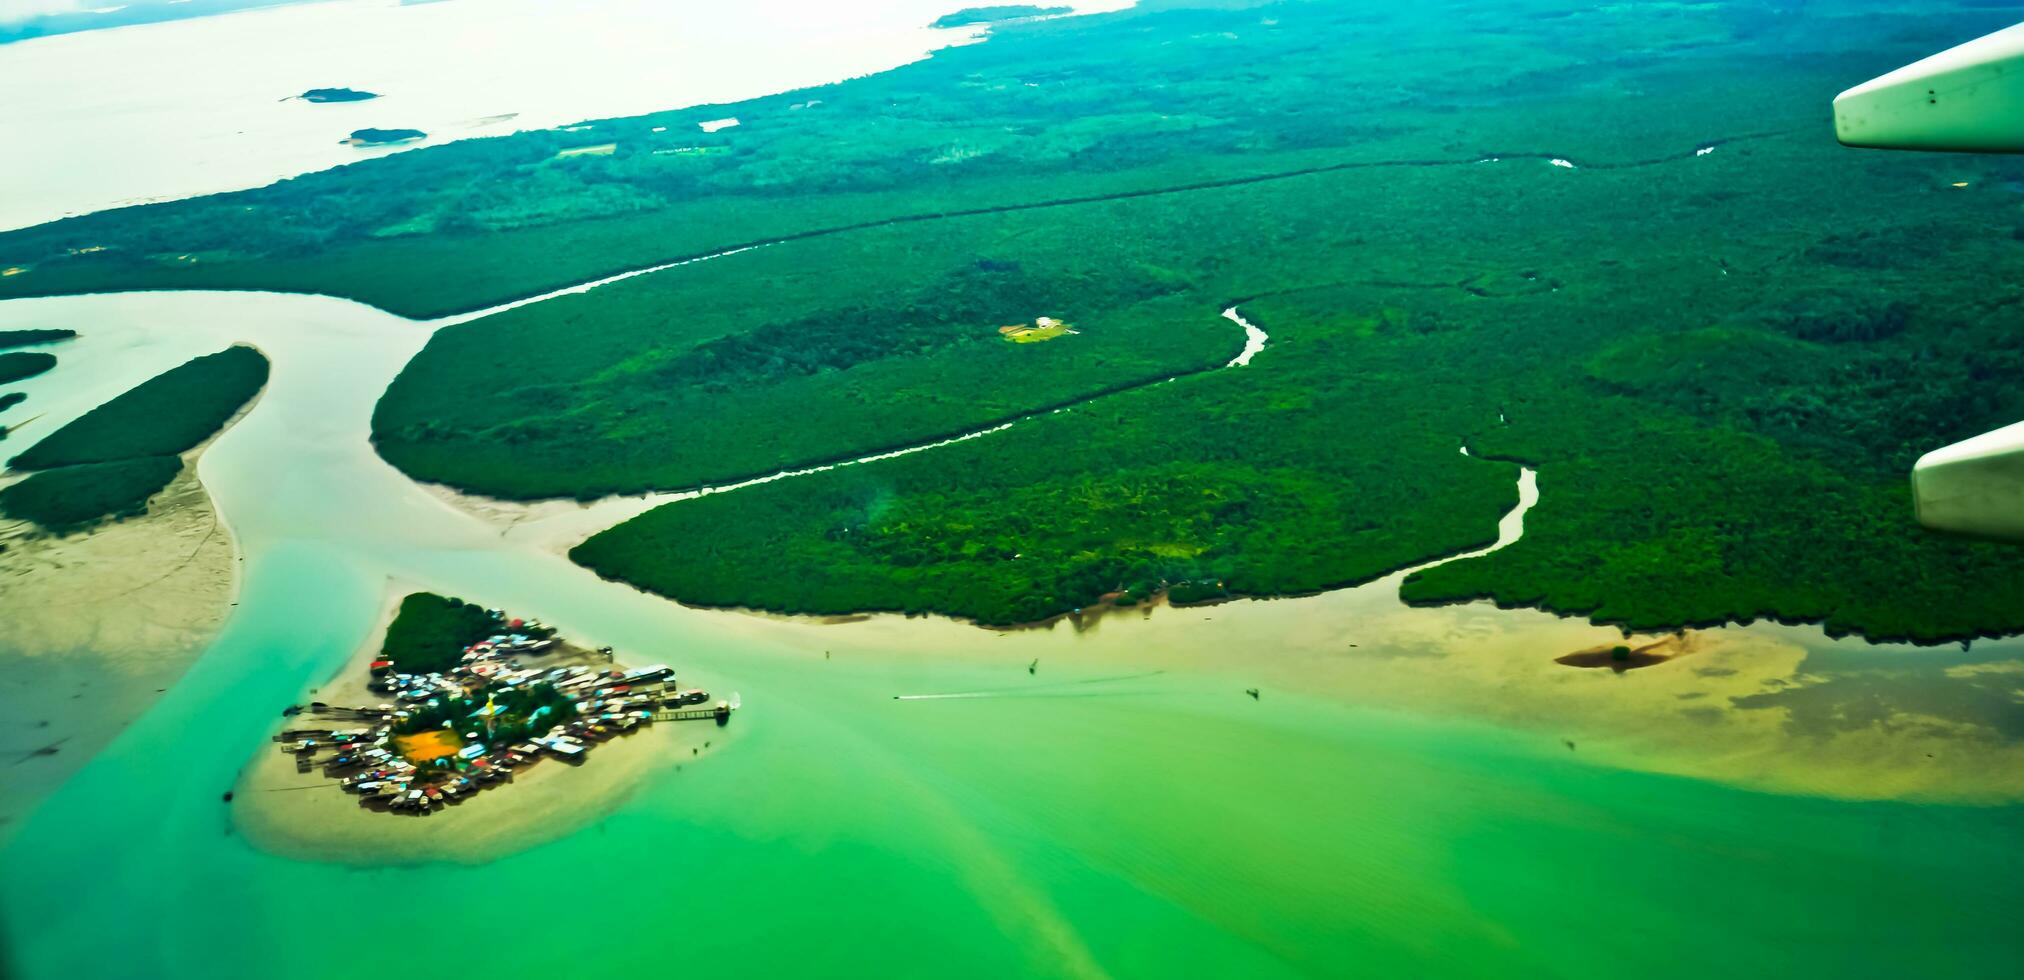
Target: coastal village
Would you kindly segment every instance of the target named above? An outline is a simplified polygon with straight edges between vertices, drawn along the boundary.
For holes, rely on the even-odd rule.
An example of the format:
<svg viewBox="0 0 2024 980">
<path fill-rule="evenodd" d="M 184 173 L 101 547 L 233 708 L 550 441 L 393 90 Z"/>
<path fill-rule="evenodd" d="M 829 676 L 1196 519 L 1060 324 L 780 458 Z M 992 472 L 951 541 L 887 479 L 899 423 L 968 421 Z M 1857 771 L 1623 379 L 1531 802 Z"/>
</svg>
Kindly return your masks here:
<svg viewBox="0 0 2024 980">
<path fill-rule="evenodd" d="M 284 711 L 293 721 L 274 738 L 295 760 L 297 772 L 320 771 L 370 811 L 424 816 L 493 787 L 504 786 L 536 764 L 583 765 L 597 745 L 665 721 L 711 721 L 725 726 L 738 706 L 736 699 L 713 701 L 705 690 L 679 688 L 673 668 L 659 664 L 630 669 L 614 664 L 611 648 L 588 651 L 563 643 L 543 624 L 490 609 L 482 612 L 498 631 L 425 660 L 455 660 L 444 670 L 408 670 L 385 654 L 370 663 L 367 689 L 388 699 L 380 704 L 345 706 L 316 702 Z"/>
</svg>

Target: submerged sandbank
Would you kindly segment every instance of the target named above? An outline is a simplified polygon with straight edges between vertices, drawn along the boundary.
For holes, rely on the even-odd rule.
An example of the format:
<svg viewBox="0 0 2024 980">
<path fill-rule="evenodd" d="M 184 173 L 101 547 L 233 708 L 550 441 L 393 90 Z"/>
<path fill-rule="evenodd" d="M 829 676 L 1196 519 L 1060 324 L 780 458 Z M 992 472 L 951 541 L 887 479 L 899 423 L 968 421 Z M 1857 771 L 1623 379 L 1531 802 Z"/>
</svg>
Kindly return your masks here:
<svg viewBox="0 0 2024 980">
<path fill-rule="evenodd" d="M 6 522 L 0 533 L 0 645 L 0 751 L 22 755 L 9 762 L 7 791 L 0 795 L 0 839 L 36 805 L 145 710 L 212 642 L 227 617 L 237 588 L 238 558 L 233 539 L 197 476 L 199 449 L 186 454 L 183 471 L 149 502 L 146 514 L 69 535 L 50 534 L 23 522 Z"/>
<path fill-rule="evenodd" d="M 1500 727 L 1586 763 L 1711 780 L 1752 789 L 1847 799 L 1999 804 L 2024 799 L 2024 743 L 2009 732 L 2006 714 L 2024 677 L 2024 640 L 1991 641 L 1966 649 L 1874 647 L 1857 640 L 1829 640 L 1816 628 L 1770 624 L 1625 637 L 1613 629 L 1532 610 L 1503 610 L 1486 603 L 1430 608 L 1406 607 L 1393 576 L 1358 588 L 1289 599 L 1237 599 L 1204 608 L 1153 607 L 1047 628 L 992 633 L 953 620 L 885 614 L 825 621 L 720 613 L 739 631 L 810 656 L 812 669 L 917 665 L 925 675 L 941 663 L 981 664 L 1001 669 L 1009 688 L 1046 682 L 1051 671 L 1115 667 L 1121 677 L 1173 672 L 1225 677 L 1231 700 L 1257 687 L 1261 706 L 1285 695 Z M 1556 661 L 1568 650 L 1627 644 L 1637 649 L 1663 643 L 1667 661 L 1629 672 L 1572 669 Z"/>
</svg>

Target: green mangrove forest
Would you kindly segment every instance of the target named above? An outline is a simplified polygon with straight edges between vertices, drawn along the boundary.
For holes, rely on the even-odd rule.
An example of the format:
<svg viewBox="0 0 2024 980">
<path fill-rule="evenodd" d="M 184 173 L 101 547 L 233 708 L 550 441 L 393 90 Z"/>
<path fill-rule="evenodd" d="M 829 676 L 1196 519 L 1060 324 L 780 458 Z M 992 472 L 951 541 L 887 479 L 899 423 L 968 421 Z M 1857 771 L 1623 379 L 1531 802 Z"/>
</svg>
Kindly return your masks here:
<svg viewBox="0 0 2024 980">
<path fill-rule="evenodd" d="M 217 353 L 201 356 L 143 382 L 59 428 L 8 461 L 9 468 L 30 472 L 27 478 L 0 489 L 0 514 L 62 532 L 107 519 L 144 513 L 148 500 L 170 483 L 183 468 L 181 456 L 220 430 L 267 383 L 268 359 L 251 347 L 235 346 Z"/>
<path fill-rule="evenodd" d="M 466 648 L 496 634 L 508 632 L 507 620 L 496 612 L 458 598 L 417 591 L 404 597 L 387 629 L 381 648 L 382 658 L 393 662 L 398 670 L 409 673 L 447 673 L 458 665 Z M 552 636 L 552 629 L 524 626 L 512 631 L 537 636 Z"/>
<path fill-rule="evenodd" d="M 721 484 L 1014 424 L 949 446 L 674 503 L 589 539 L 572 554 L 590 569 L 689 603 L 815 613 L 879 610 L 951 614 L 994 625 L 1036 621 L 1099 601 L 1293 594 L 1343 586 L 1487 543 L 1516 499 L 1517 464 L 1536 467 L 1542 497 L 1517 545 L 1412 576 L 1403 591 L 1415 603 L 1487 598 L 1645 628 L 1768 617 L 1824 623 L 1830 631 L 1929 641 L 2024 630 L 2024 559 L 2017 550 L 1922 532 L 1912 521 L 1906 472 L 1920 452 L 2024 417 L 2024 285 L 2010 272 L 2024 256 L 2023 172 L 2005 158 L 1863 152 L 1837 146 L 1826 106 L 1841 88 L 2006 22 L 1997 8 L 1912 9 L 1883 1 L 1691 6 L 1633 19 L 1561 1 L 1417 4 L 1152 2 L 1114 15 L 999 23 L 990 38 L 883 74 L 762 99 L 427 148 L 233 194 L 86 216 L 0 235 L 0 297 L 143 288 L 256 288 L 340 294 L 418 319 L 469 310 L 629 270 L 758 246 L 441 329 L 383 397 L 372 423 L 379 452 L 413 477 L 507 498 L 579 497 Z M 1234 305 L 1272 339 L 1246 366 L 1226 367 L 1245 337 L 1221 312 Z M 1068 324 L 1037 344 L 1007 339 L 1042 316 Z M 728 115 L 741 126 L 700 134 L 695 123 Z M 587 142 L 617 144 L 608 156 L 563 153 Z"/>
<path fill-rule="evenodd" d="M 45 352 L 33 351 L 29 352 L 15 351 L 0 354 L 0 383 L 9 383 L 37 376 L 46 372 L 55 367 L 58 359 L 53 355 Z"/>
<path fill-rule="evenodd" d="M 76 337 L 76 332 L 68 329 L 20 329 L 16 330 L 0 330 L 0 350 L 9 350 L 20 347 L 41 345 L 58 342 Z"/>
</svg>

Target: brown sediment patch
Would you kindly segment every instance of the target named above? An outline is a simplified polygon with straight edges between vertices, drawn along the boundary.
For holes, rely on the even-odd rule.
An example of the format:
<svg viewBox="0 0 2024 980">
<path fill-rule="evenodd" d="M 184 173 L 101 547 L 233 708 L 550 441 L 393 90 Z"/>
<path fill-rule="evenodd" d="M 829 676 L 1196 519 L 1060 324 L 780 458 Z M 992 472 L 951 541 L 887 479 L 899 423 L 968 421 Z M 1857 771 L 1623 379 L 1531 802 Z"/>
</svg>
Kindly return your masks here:
<svg viewBox="0 0 2024 980">
<path fill-rule="evenodd" d="M 1634 646 L 1627 644 L 1615 644 L 1592 647 L 1555 658 L 1555 662 L 1563 665 L 1587 669 L 1609 669 L 1618 673 L 1659 665 L 1691 652 L 1688 638 L 1683 634 L 1669 636 L 1655 642 Z"/>
<path fill-rule="evenodd" d="M 1003 634 L 1038 631 L 1045 632 L 1050 631 L 1059 624 L 1066 623 L 1077 633 L 1094 630 L 1107 619 L 1120 618 L 1147 618 L 1156 610 L 1168 605 L 1167 592 L 1162 590 L 1142 598 L 1135 598 L 1129 602 L 1120 602 L 1126 594 L 1114 592 L 1105 594 L 1086 606 L 1039 620 L 1000 626 L 987 625 L 968 620 L 954 620 L 947 617 L 934 617 L 986 629 Z"/>
</svg>

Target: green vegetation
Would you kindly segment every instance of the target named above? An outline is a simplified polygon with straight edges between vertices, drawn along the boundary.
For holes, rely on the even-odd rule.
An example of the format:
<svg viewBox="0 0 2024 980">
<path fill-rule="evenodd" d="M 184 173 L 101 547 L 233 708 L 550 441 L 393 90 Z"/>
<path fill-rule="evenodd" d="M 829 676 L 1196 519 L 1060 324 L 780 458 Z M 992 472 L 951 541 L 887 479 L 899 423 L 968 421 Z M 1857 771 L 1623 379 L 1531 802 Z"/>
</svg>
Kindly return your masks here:
<svg viewBox="0 0 2024 980">
<path fill-rule="evenodd" d="M 1072 13 L 1073 8 L 1065 6 L 1044 7 L 1024 4 L 980 6 L 964 8 L 942 16 L 929 25 L 936 28 L 952 28 L 1024 18 Z"/>
<path fill-rule="evenodd" d="M 428 135 L 423 131 L 410 128 L 366 128 L 353 131 L 345 142 L 361 146 L 377 146 L 422 139 Z"/>
<path fill-rule="evenodd" d="M 27 396 L 23 393 L 17 392 L 0 393 L 0 411 L 4 411 L 25 400 Z M 0 438 L 4 438 L 5 431 L 4 427 L 0 427 Z"/>
<path fill-rule="evenodd" d="M 1417 404 L 1410 393 L 1364 385 L 1379 372 L 1405 370 L 1398 364 L 1337 378 L 1314 362 L 1294 380 L 1301 404 L 1246 404 L 1242 369 L 1112 397 L 980 439 L 890 461 L 757 486 L 664 507 L 579 545 L 571 557 L 597 571 L 693 603 L 816 613 L 874 610 L 956 613 L 994 626 L 1034 621 L 1087 605 L 1114 592 L 1148 593 L 1170 583 L 1195 582 L 1183 595 L 1196 602 L 1229 592 L 1296 593 L 1366 580 L 1426 555 L 1487 544 L 1494 535 L 1494 515 L 1516 503 L 1514 467 L 1469 460 L 1453 450 L 1462 433 L 1484 410 L 1464 387 L 1442 390 L 1446 403 Z M 1455 435 L 1394 446 L 1394 428 L 1343 433 L 1317 408 L 1362 414 L 1410 413 L 1401 423 Z M 1283 365 L 1338 342 L 1340 335 L 1290 341 Z"/>
<path fill-rule="evenodd" d="M 340 103 L 364 101 L 375 99 L 380 96 L 376 93 L 339 87 L 340 88 L 316 88 L 305 91 L 299 98 L 312 103 Z"/>
<path fill-rule="evenodd" d="M 1668 7 L 1665 13 L 1519 0 L 1495 5 L 1296 3 L 1233 9 L 1171 9 L 1001 25 L 990 39 L 878 76 L 767 99 L 421 150 L 243 193 L 92 216 L 0 235 L 1 295 L 178 285 L 279 288 L 349 295 L 412 315 L 436 315 L 743 243 L 773 244 L 442 330 L 388 392 L 373 419 L 379 451 L 410 475 L 504 496 L 582 495 L 709 484 L 951 436 L 1032 414 L 1006 431 L 920 453 L 676 503 L 592 538 L 574 552 L 590 568 L 688 602 L 809 612 L 934 611 L 1011 624 L 1165 589 L 1182 601 L 1332 588 L 1488 542 L 1514 498 L 1515 460 L 1537 467 L 1543 496 L 1517 545 L 1411 576 L 1403 591 L 1419 603 L 1486 597 L 1644 627 L 1759 617 L 1823 620 L 1831 630 L 1927 640 L 2024 629 L 2024 560 L 2017 551 L 1925 534 L 1911 523 L 1903 472 L 1919 451 L 2024 417 L 2024 290 L 2009 276 L 2024 246 L 2002 159 L 1851 152 L 1834 145 L 1821 107 L 1841 87 L 2002 24 L 2000 11 L 1904 9 L 1882 0 Z M 1221 369 L 1242 338 L 1218 313 L 1235 300 L 1273 341 L 1248 367 Z M 1005 344 L 996 328 L 1046 315 L 1075 323 L 1078 336 L 1046 344 Z M 693 123 L 730 114 L 744 125 L 699 136 Z M 616 144 L 611 155 L 555 155 L 585 142 Z"/>
<path fill-rule="evenodd" d="M 216 354 L 203 356 L 154 377 L 67 424 L 8 462 L 14 469 L 39 471 L 0 492 L 0 513 L 59 531 L 78 529 L 100 520 L 142 514 L 149 499 L 172 481 L 183 466 L 179 455 L 209 438 L 264 385 L 268 371 L 267 359 L 250 347 L 234 347 Z"/>
<path fill-rule="evenodd" d="M 382 648 L 383 658 L 392 660 L 401 671 L 412 673 L 447 672 L 460 663 L 466 647 L 506 631 L 507 623 L 503 616 L 456 598 L 418 591 L 404 598 L 394 620 L 389 626 Z"/>
<path fill-rule="evenodd" d="M 35 474 L 0 490 L 0 513 L 11 519 L 31 521 L 49 530 L 64 531 L 87 526 L 104 518 L 132 516 L 144 512 L 146 501 L 169 484 L 181 470 L 181 461 L 173 456 L 149 456 L 110 462 L 70 466 Z"/>
<path fill-rule="evenodd" d="M 43 352 L 10 352 L 0 354 L 0 384 L 21 380 L 41 374 L 53 368 L 57 362 L 57 358 L 53 355 Z"/>
<path fill-rule="evenodd" d="M 1265 9 L 1176 9 L 1173 2 L 1107 15 L 1002 24 L 988 43 L 956 47 L 887 73 L 729 106 L 717 105 L 425 148 L 243 192 L 113 211 L 0 234 L 0 264 L 29 270 L 0 280 L 0 297 L 143 288 L 261 288 L 348 296 L 409 316 L 440 316 L 747 242 L 950 212 L 1146 192 L 1339 167 L 1373 167 L 1366 180 L 1382 183 L 1401 164 L 1472 161 L 1485 154 L 1573 154 L 1581 162 L 1636 161 L 1772 128 L 1823 125 L 1820 92 L 1973 29 L 2000 27 L 2000 12 L 1890 12 L 1879 0 L 1814 2 L 1802 16 L 1723 4 L 1644 18 L 1546 0 L 1499 3 L 1289 3 Z M 1738 60 L 1757 59 L 1791 85 L 1753 85 L 1733 72 Z M 561 149 L 616 142 L 612 155 L 557 157 Z M 696 123 L 735 114 L 742 126 L 702 135 Z M 1915 163 L 1841 163 L 1836 167 L 1902 171 Z M 1651 112 L 1644 101 L 1678 96 L 1680 112 Z M 1624 100 L 1595 85 L 1660 93 Z"/>
<path fill-rule="evenodd" d="M 67 329 L 19 329 L 17 330 L 0 330 L 0 350 L 47 344 L 76 337 L 76 331 Z"/>
<path fill-rule="evenodd" d="M 716 483 L 905 446 L 1221 363 L 1241 348 L 1240 333 L 1181 294 L 1183 276 L 1157 254 L 1157 241 L 1030 241 L 1031 223 L 965 221 L 882 229 L 807 245 L 769 248 L 651 276 L 440 331 L 394 383 L 374 413 L 375 440 L 383 456 L 417 478 L 444 481 L 501 497 L 581 496 Z M 1008 345 L 997 327 L 1048 313 L 1074 320 L 1081 332 L 1072 343 Z M 851 288 L 839 289 L 838 268 L 850 268 Z"/>
<path fill-rule="evenodd" d="M 268 360 L 252 347 L 236 346 L 214 354 L 199 357 L 155 377 L 79 417 L 9 461 L 14 469 L 31 470 L 132 459 L 145 456 L 173 456 L 192 449 L 219 430 L 267 382 Z"/>
</svg>

